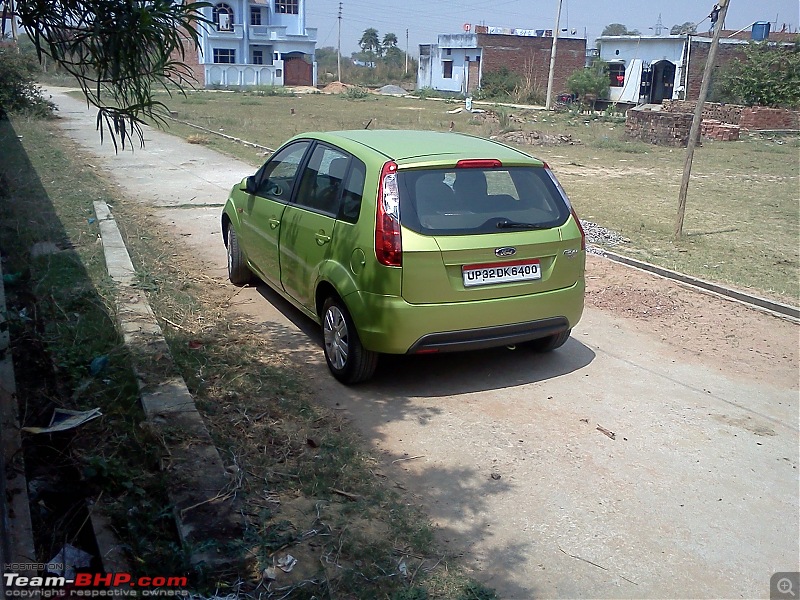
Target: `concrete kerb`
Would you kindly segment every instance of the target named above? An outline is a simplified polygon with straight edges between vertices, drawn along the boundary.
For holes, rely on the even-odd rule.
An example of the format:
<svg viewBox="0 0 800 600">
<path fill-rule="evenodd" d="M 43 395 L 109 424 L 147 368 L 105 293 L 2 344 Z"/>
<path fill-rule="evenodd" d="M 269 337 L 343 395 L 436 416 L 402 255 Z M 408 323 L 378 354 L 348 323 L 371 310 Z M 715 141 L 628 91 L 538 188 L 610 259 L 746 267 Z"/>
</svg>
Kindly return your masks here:
<svg viewBox="0 0 800 600">
<path fill-rule="evenodd" d="M 593 253 L 597 255 L 630 267 L 645 271 L 677 282 L 703 292 L 744 304 L 750 307 L 796 323 L 800 321 L 800 308 L 754 295 L 698 278 L 635 259 L 598 247 L 593 247 Z"/>
<path fill-rule="evenodd" d="M 4 284 L 2 277 L 2 264 L 0 260 L 0 441 L 2 445 L 3 470 L 0 474 L 0 518 L 0 574 L 5 573 L 7 565 L 15 565 L 9 570 L 20 575 L 29 576 L 37 575 L 37 571 L 33 567 L 36 562 L 26 477 L 20 432 L 16 386 L 10 340 Z M 0 576 L 0 595 L 5 595 L 4 579 Z"/>
<path fill-rule="evenodd" d="M 175 373 L 176 369 L 163 333 L 143 292 L 134 286 L 135 271 L 119 230 L 109 208 L 104 202 L 96 201 L 94 205 L 100 228 L 107 267 L 110 276 L 117 285 L 116 294 L 117 322 L 131 356 L 138 379 L 142 406 L 150 425 L 162 438 L 168 454 L 162 461 L 162 468 L 170 473 L 169 494 L 181 540 L 195 565 L 219 566 L 231 562 L 219 551 L 220 547 L 239 539 L 242 527 L 235 505 L 236 480 L 226 469 L 183 379 L 179 375 L 154 377 L 144 366 L 157 366 L 158 373 Z"/>
</svg>

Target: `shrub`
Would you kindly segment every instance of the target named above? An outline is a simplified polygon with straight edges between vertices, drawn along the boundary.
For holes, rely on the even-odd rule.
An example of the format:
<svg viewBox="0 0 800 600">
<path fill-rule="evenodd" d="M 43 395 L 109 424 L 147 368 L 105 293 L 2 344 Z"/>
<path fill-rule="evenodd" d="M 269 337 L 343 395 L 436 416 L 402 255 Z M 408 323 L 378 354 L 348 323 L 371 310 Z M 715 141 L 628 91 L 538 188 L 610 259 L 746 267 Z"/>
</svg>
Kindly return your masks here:
<svg viewBox="0 0 800 600">
<path fill-rule="evenodd" d="M 50 116 L 55 109 L 55 105 L 43 97 L 42 90 L 32 79 L 37 70 L 37 64 L 31 56 L 19 53 L 16 48 L 10 47 L 0 48 L 0 119 L 8 113 L 19 113 L 27 116 L 42 117 Z"/>
</svg>

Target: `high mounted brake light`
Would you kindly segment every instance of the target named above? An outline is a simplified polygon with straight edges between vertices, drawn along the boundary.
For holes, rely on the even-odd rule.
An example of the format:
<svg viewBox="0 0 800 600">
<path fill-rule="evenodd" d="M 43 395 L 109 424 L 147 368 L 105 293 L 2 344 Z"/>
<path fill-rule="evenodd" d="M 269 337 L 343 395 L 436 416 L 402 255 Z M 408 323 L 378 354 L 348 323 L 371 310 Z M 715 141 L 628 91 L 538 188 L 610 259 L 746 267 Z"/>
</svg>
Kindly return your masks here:
<svg viewBox="0 0 800 600">
<path fill-rule="evenodd" d="M 502 167 L 501 161 L 497 159 L 461 159 L 456 164 L 456 168 L 498 168 Z"/>
<path fill-rule="evenodd" d="M 382 168 L 378 189 L 375 235 L 375 251 L 377 260 L 382 264 L 388 266 L 402 266 L 402 246 L 399 210 L 399 191 L 397 181 L 397 164 L 390 160 Z"/>
</svg>

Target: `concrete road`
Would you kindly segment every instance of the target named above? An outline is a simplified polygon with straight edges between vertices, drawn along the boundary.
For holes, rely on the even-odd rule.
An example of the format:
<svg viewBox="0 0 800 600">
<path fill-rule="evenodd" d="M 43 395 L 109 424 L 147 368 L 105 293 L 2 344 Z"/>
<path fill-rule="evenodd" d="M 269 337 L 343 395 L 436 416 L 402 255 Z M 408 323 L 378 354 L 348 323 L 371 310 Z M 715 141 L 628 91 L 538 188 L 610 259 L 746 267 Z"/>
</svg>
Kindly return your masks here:
<svg viewBox="0 0 800 600">
<path fill-rule="evenodd" d="M 386 358 L 373 381 L 356 388 L 344 388 L 327 374 L 315 326 L 263 287 L 242 290 L 239 309 L 287 350 L 324 401 L 347 411 L 356 427 L 385 459 L 385 473 L 405 486 L 438 526 L 443 544 L 463 557 L 476 578 L 496 589 L 502 598 L 736 598 L 769 597 L 772 573 L 799 570 L 797 326 L 764 315 L 763 327 L 780 331 L 794 358 L 778 366 L 778 376 L 715 366 L 720 362 L 685 353 L 616 315 L 590 308 L 564 348 L 546 357 L 504 349 L 459 355 Z M 190 246 L 206 275 L 224 277 L 224 250 L 218 228 L 220 206 L 233 182 L 254 171 L 253 167 L 156 131 L 146 131 L 147 148 L 115 154 L 111 145 L 100 146 L 93 115 L 82 104 L 53 91 L 66 132 L 97 158 L 92 163 L 109 172 L 128 198 L 150 206 L 176 238 Z M 729 303 L 717 300 L 720 315 L 730 312 Z"/>
</svg>

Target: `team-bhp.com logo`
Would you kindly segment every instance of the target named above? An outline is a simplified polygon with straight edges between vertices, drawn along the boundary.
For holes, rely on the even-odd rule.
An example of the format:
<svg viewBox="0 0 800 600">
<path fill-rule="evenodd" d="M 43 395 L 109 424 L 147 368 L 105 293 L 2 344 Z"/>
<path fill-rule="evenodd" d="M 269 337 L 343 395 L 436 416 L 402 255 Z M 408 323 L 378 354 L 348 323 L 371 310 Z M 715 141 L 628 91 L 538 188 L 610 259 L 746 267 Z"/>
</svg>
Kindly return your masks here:
<svg viewBox="0 0 800 600">
<path fill-rule="evenodd" d="M 134 577 L 129 573 L 124 572 L 100 574 L 96 573 L 77 573 L 71 580 L 61 576 L 31 576 L 5 572 L 3 576 L 6 597 L 32 598 L 36 597 L 53 598 L 65 597 L 144 596 L 188 596 L 186 577 L 165 577 L 161 576 L 151 577 Z"/>
</svg>

